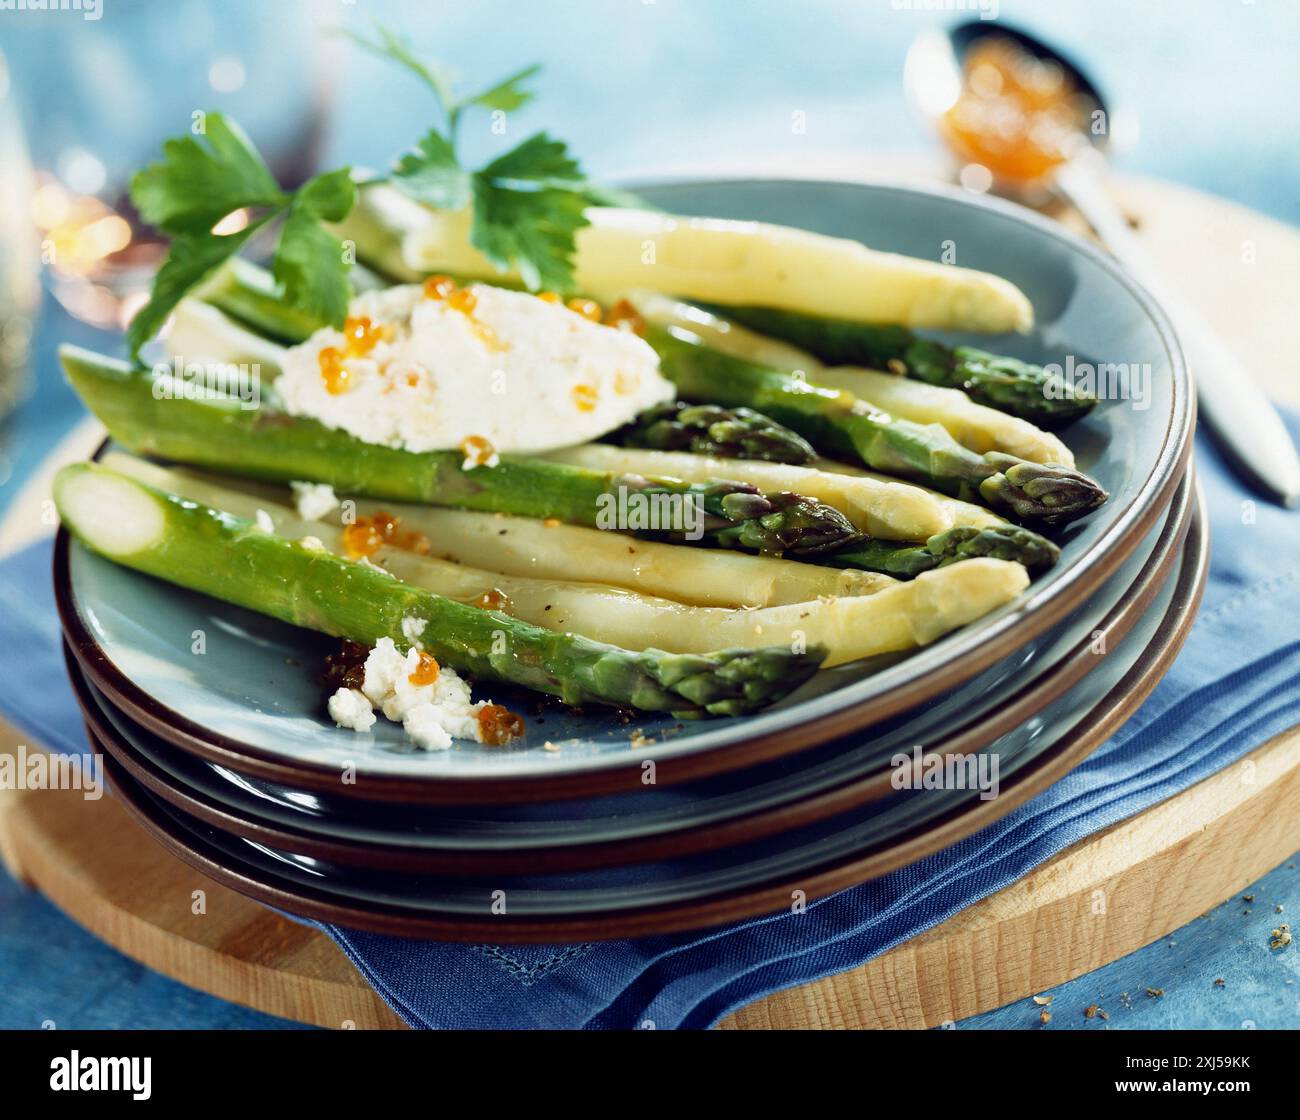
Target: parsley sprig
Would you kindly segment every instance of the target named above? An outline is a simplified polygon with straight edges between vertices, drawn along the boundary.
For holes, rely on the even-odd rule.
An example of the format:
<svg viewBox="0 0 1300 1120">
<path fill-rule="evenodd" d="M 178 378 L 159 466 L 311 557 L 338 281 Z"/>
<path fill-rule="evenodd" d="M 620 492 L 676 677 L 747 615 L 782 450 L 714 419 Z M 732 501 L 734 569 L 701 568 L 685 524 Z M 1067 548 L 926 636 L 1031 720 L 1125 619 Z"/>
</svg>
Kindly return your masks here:
<svg viewBox="0 0 1300 1120">
<path fill-rule="evenodd" d="M 170 253 L 155 277 L 149 301 L 132 320 L 126 335 L 132 356 L 160 329 L 182 298 L 271 222 L 282 219 L 272 268 L 287 301 L 336 325 L 343 323 L 351 290 L 348 278 L 350 259 L 342 243 L 320 224 L 342 220 L 356 202 L 356 190 L 349 167 L 317 175 L 293 192 L 284 192 L 242 129 L 217 111 L 202 115 L 200 132 L 165 142 L 162 161 L 139 171 L 131 183 L 131 197 L 143 220 L 171 237 Z M 241 208 L 250 211 L 250 220 L 239 232 L 219 234 L 212 231 L 225 217 Z"/>
<path fill-rule="evenodd" d="M 140 171 L 131 182 L 131 198 L 144 221 L 171 237 L 170 253 L 156 274 L 149 301 L 132 320 L 126 336 L 133 357 L 158 332 L 181 300 L 268 225 L 279 223 L 273 270 L 286 302 L 335 326 L 343 325 L 350 293 L 351 254 L 324 223 L 342 222 L 357 201 L 357 186 L 349 166 L 317 175 L 292 192 L 282 189 L 247 136 L 221 113 L 208 112 L 195 134 L 166 141 L 161 161 Z M 469 110 L 512 111 L 525 106 L 535 94 L 525 85 L 541 67 L 530 65 L 470 96 L 458 97 L 451 73 L 438 63 L 419 59 L 405 38 L 380 25 L 373 40 L 349 32 L 355 43 L 408 69 L 432 90 L 445 119 L 396 160 L 386 181 L 416 200 L 437 209 L 460 209 L 472 204 L 471 243 L 502 271 L 516 270 L 529 289 L 571 290 L 576 231 L 586 224 L 585 208 L 608 198 L 590 183 L 564 143 L 538 131 L 476 171 L 465 169 L 457 155 L 457 136 L 464 116 Z M 239 210 L 249 211 L 248 223 L 235 233 L 214 233 L 224 218 Z"/>
<path fill-rule="evenodd" d="M 564 143 L 543 132 L 533 134 L 477 171 L 466 170 L 456 153 L 459 128 L 467 110 L 513 111 L 526 105 L 535 95 L 525 84 L 541 67 L 529 65 L 470 97 L 457 97 L 452 74 L 438 63 L 419 59 L 405 38 L 379 24 L 372 40 L 351 31 L 347 36 L 364 49 L 400 64 L 431 89 L 443 113 L 445 126 L 432 128 L 395 163 L 387 181 L 416 200 L 438 209 L 460 209 L 472 203 L 471 243 L 501 271 L 517 270 L 528 289 L 549 288 L 565 292 L 572 288 L 576 231 L 589 223 L 583 212 L 600 199 Z"/>
</svg>

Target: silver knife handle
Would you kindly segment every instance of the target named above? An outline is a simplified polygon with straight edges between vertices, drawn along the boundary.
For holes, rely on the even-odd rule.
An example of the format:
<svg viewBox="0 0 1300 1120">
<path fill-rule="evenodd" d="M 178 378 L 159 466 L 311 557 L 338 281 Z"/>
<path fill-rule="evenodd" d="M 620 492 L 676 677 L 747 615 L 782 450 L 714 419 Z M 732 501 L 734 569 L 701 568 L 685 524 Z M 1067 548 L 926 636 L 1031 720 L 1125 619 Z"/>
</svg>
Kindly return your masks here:
<svg viewBox="0 0 1300 1120">
<path fill-rule="evenodd" d="M 1099 176 L 1084 164 L 1063 168 L 1056 178 L 1056 187 L 1085 218 L 1118 261 L 1162 305 L 1178 332 L 1198 393 L 1201 414 L 1238 471 L 1256 488 L 1290 507 L 1300 501 L 1300 457 L 1275 407 L 1226 345 L 1183 300 L 1171 293 L 1121 213 L 1104 189 Z"/>
</svg>

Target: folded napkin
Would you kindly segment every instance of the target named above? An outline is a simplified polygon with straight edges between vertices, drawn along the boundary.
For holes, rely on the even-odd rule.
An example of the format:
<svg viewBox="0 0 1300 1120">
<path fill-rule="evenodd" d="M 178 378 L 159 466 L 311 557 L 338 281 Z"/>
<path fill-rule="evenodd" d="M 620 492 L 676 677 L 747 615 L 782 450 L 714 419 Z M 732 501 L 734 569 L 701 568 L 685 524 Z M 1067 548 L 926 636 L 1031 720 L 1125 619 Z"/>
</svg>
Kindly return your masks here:
<svg viewBox="0 0 1300 1120">
<path fill-rule="evenodd" d="M 1173 669 L 1121 731 L 1071 774 L 997 823 L 938 854 L 876 881 L 812 903 L 804 914 L 784 913 L 705 932 L 605 943 L 544 946 L 454 945 L 410 941 L 322 925 L 386 1001 L 412 1026 L 438 1028 L 704 1028 L 768 993 L 853 968 L 1015 881 L 1063 849 L 1188 787 L 1300 720 L 1300 634 L 1300 515 L 1249 498 L 1204 438 L 1197 445 L 1197 465 L 1209 502 L 1214 557 L 1201 616 Z M 52 749 L 83 749 L 81 722 L 63 674 L 49 581 L 49 544 L 45 541 L 0 565 L 0 711 Z M 1300 441 L 1300 416 L 1290 415 L 1289 430 Z"/>
</svg>

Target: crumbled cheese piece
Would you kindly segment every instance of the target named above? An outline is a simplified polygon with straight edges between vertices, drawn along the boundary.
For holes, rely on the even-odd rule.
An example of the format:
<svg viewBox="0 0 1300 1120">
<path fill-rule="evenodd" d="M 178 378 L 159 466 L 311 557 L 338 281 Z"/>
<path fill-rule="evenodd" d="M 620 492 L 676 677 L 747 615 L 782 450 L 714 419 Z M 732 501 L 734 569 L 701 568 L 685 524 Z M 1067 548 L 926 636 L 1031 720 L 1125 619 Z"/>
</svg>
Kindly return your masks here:
<svg viewBox="0 0 1300 1120">
<path fill-rule="evenodd" d="M 275 528 L 274 521 L 266 510 L 258 508 L 255 515 L 255 522 L 258 529 L 267 533 L 275 533 Z"/>
<path fill-rule="evenodd" d="M 415 744 L 425 750 L 436 750 L 447 749 L 451 746 L 452 738 L 442 723 L 438 710 L 431 704 L 422 704 L 411 710 L 403 720 L 403 726 L 407 734 Z"/>
<path fill-rule="evenodd" d="M 369 557 L 363 556 L 354 561 L 362 566 L 391 577 L 391 573 L 386 569 L 370 560 Z"/>
<path fill-rule="evenodd" d="M 366 732 L 375 724 L 376 719 L 369 700 L 361 691 L 340 687 L 330 698 L 327 706 L 329 715 L 338 726 L 351 728 L 359 732 Z"/>
<path fill-rule="evenodd" d="M 348 376 L 343 391 L 322 376 L 321 353 L 326 350 L 347 351 L 347 340 L 341 331 L 325 327 L 285 353 L 275 390 L 291 415 L 309 416 L 368 442 L 419 452 L 456 449 L 470 435 L 482 436 L 501 452 L 543 451 L 590 441 L 626 424 L 645 408 L 675 398 L 673 386 L 660 374 L 657 353 L 635 333 L 596 323 L 564 307 L 521 292 L 476 283 L 470 308 L 462 311 L 449 300 L 426 298 L 420 285 L 402 285 L 360 294 L 350 302 L 349 313 L 386 330 L 366 353 L 342 358 Z"/>
<path fill-rule="evenodd" d="M 483 741 L 477 715 L 487 702 L 472 702 L 470 685 L 452 669 L 444 665 L 433 684 L 415 685 L 409 679 L 419 666 L 419 651 L 414 646 L 403 655 L 390 638 L 382 638 L 366 658 L 362 692 L 369 703 L 380 709 L 387 718 L 402 723 L 407 733 L 417 745 L 426 750 L 447 749 L 454 737 Z M 425 620 L 409 619 L 412 623 Z"/>
<path fill-rule="evenodd" d="M 322 520 L 340 504 L 330 484 L 296 481 L 290 483 L 294 495 L 297 511 L 300 517 L 307 520 Z"/>
<path fill-rule="evenodd" d="M 401 630 L 404 637 L 414 646 L 419 647 L 421 637 L 427 627 L 427 620 L 412 616 L 405 616 L 401 622 Z"/>
<path fill-rule="evenodd" d="M 299 542 L 302 547 L 310 551 L 327 551 L 322 541 L 313 535 L 308 535 L 301 538 Z"/>
<path fill-rule="evenodd" d="M 391 639 L 383 637 L 371 651 L 364 664 L 364 675 L 362 690 L 374 706 L 381 706 L 387 694 L 391 693 L 399 676 L 406 673 L 406 657 L 399 652 Z"/>
</svg>

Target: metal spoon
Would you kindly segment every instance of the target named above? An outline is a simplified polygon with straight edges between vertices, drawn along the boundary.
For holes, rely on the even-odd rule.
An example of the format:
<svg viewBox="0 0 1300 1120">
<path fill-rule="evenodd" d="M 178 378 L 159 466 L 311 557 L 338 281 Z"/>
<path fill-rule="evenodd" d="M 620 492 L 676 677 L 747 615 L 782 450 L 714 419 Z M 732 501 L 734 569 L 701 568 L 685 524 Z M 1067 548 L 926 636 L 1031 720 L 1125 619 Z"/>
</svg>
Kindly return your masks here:
<svg viewBox="0 0 1300 1120">
<path fill-rule="evenodd" d="M 1199 411 L 1239 475 L 1261 492 L 1290 507 L 1300 500 L 1300 459 L 1276 409 L 1222 340 L 1165 284 L 1104 186 L 1105 157 L 1112 129 L 1082 130 L 1078 154 L 1052 171 L 1049 180 L 1038 183 L 996 183 L 1000 192 L 1018 194 L 1047 187 L 1075 207 L 1118 261 L 1163 305 L 1179 334 L 1197 385 Z M 1059 66 L 1067 81 L 1096 104 L 1105 121 L 1114 121 L 1096 85 L 1068 58 L 1029 35 L 1000 23 L 976 20 L 956 25 L 945 32 L 926 32 L 912 44 L 905 67 L 905 82 L 910 99 L 930 118 L 938 119 L 961 95 L 964 56 L 984 38 L 1008 39 L 1038 60 Z"/>
</svg>

